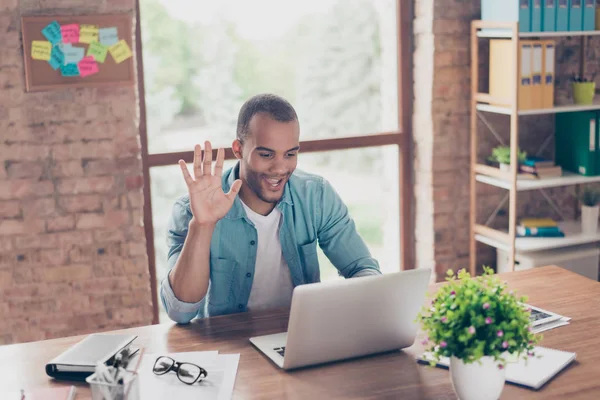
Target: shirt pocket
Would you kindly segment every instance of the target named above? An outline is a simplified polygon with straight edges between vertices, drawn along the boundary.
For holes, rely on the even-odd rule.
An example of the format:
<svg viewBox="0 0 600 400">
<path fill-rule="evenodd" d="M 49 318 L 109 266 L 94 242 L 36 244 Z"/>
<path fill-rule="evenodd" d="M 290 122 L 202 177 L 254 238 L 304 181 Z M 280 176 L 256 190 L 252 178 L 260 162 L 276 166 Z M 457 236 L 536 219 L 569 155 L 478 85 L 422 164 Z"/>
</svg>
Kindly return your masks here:
<svg viewBox="0 0 600 400">
<path fill-rule="evenodd" d="M 316 240 L 307 244 L 300 246 L 300 252 L 302 261 L 304 275 L 308 283 L 316 282 L 320 282 L 320 273 L 317 250 L 317 240 Z"/>
<path fill-rule="evenodd" d="M 227 259 L 217 258 L 219 259 L 211 259 L 210 276 L 210 281 L 208 293 L 208 303 L 214 306 L 224 306 L 229 303 L 231 296 L 233 279 L 237 264 L 235 261 Z"/>
</svg>

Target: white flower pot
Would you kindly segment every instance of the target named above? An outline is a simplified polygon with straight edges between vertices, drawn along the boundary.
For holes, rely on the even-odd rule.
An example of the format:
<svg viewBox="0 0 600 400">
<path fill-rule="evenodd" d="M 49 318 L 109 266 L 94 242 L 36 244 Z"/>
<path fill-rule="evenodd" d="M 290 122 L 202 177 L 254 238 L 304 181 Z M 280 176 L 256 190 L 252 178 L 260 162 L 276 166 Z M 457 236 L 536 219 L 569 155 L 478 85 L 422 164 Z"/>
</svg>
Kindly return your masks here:
<svg viewBox="0 0 600 400">
<path fill-rule="evenodd" d="M 506 172 L 510 172 L 510 164 L 503 163 L 499 163 L 499 167 L 500 171 Z"/>
<path fill-rule="evenodd" d="M 595 234 L 598 229 L 598 221 L 600 206 L 589 206 L 581 205 L 581 213 L 582 233 L 591 234 Z"/>
<path fill-rule="evenodd" d="M 460 400 L 497 400 L 499 399 L 505 384 L 505 369 L 498 368 L 498 362 L 494 361 L 493 357 L 486 356 L 472 363 L 466 364 L 460 359 L 453 356 L 450 360 L 450 367 L 451 379 L 454 390 Z"/>
</svg>

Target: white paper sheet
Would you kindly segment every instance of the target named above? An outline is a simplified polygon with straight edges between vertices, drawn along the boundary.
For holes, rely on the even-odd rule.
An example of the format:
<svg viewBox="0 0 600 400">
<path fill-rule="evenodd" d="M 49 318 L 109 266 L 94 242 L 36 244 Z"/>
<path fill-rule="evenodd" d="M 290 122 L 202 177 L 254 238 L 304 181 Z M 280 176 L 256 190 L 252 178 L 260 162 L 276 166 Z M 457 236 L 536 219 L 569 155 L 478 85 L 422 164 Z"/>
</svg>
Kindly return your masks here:
<svg viewBox="0 0 600 400">
<path fill-rule="evenodd" d="M 192 352 L 149 354 L 144 355 L 138 371 L 140 380 L 140 399 L 158 399 L 162 400 L 169 399 L 202 399 L 229 400 L 232 396 L 240 355 L 236 354 L 220 354 L 216 351 L 211 352 Z M 153 365 L 159 356 L 168 356 L 179 362 L 188 362 L 196 364 L 207 370 L 208 376 L 201 382 L 190 385 L 185 384 L 179 380 L 174 372 L 159 376 L 152 372 Z"/>
</svg>

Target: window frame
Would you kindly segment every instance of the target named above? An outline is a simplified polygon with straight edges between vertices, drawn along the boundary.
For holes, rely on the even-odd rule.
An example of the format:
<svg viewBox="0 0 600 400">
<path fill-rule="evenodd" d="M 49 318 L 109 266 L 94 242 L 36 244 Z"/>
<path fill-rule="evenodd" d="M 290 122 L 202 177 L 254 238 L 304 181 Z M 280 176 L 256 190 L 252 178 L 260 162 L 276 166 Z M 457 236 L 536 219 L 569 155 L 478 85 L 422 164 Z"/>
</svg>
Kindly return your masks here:
<svg viewBox="0 0 600 400">
<path fill-rule="evenodd" d="M 391 145 L 397 145 L 399 154 L 399 179 L 400 201 L 399 205 L 400 225 L 400 251 L 401 270 L 414 269 L 414 212 L 412 119 L 413 99 L 412 76 L 412 57 L 414 42 L 412 31 L 413 21 L 413 7 L 410 1 L 396 0 L 397 64 L 398 130 L 394 131 L 326 139 L 301 141 L 302 153 L 319 152 Z M 143 174 L 143 192 L 144 202 L 143 213 L 153 309 L 153 324 L 159 324 L 159 312 L 157 292 L 156 271 L 150 183 L 150 168 L 174 165 L 181 159 L 189 163 L 193 163 L 193 151 L 148 154 L 144 77 L 142 53 L 140 10 L 140 0 L 136 0 L 135 49 L 137 61 L 137 83 L 140 113 L 139 131 Z M 226 148 L 225 159 L 230 160 L 234 158 L 231 148 Z M 215 149 L 212 157 L 216 157 Z"/>
</svg>

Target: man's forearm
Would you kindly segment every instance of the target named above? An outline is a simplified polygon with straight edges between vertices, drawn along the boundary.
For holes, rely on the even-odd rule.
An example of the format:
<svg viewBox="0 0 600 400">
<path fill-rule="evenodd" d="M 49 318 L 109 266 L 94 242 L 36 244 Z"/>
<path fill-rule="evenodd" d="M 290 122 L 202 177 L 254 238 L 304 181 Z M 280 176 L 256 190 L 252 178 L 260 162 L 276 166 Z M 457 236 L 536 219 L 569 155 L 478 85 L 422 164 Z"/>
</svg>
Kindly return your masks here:
<svg viewBox="0 0 600 400">
<path fill-rule="evenodd" d="M 193 218 L 190 222 L 187 236 L 184 245 L 176 263 L 168 277 L 171 286 L 176 297 L 181 301 L 191 303 L 195 303 L 204 298 L 207 292 L 208 288 L 210 273 L 210 246 L 212 235 L 214 231 L 214 225 L 198 225 Z"/>
</svg>

